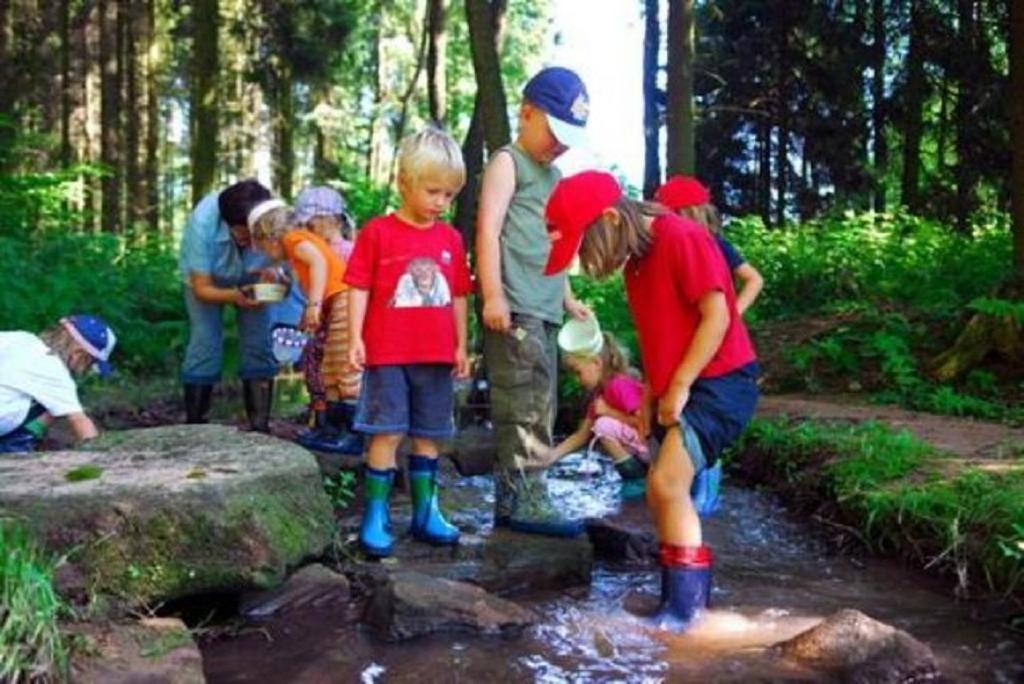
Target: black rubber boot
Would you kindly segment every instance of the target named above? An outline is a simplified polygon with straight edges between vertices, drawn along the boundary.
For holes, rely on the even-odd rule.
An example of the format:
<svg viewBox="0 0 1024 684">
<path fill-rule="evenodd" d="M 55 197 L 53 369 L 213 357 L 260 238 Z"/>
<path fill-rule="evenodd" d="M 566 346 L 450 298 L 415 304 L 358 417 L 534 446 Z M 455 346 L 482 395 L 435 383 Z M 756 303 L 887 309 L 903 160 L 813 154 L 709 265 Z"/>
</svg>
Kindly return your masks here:
<svg viewBox="0 0 1024 684">
<path fill-rule="evenodd" d="M 365 438 L 363 434 L 355 430 L 353 426 L 356 410 L 356 404 L 349 402 L 344 401 L 340 402 L 329 402 L 328 415 L 328 421 L 335 426 L 342 437 L 338 446 L 338 453 L 351 456 L 362 457 L 366 448 Z"/>
<path fill-rule="evenodd" d="M 243 397 L 247 419 L 251 430 L 265 433 L 269 433 L 269 419 L 272 401 L 274 380 L 272 378 L 262 379 L 243 380 Z"/>
<path fill-rule="evenodd" d="M 210 408 L 213 385 L 201 384 L 184 384 L 184 398 L 186 418 L 186 424 L 204 424 L 208 422 L 208 416 Z"/>
</svg>

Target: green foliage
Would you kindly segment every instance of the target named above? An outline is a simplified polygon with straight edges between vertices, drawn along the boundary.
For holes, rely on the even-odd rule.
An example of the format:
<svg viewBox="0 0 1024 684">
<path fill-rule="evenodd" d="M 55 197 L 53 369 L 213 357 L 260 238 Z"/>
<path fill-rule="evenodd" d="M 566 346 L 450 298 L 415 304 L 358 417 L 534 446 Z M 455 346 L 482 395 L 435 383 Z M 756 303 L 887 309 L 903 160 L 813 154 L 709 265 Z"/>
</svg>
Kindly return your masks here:
<svg viewBox="0 0 1024 684">
<path fill-rule="evenodd" d="M 88 312 L 104 317 L 114 329 L 120 341 L 114 359 L 120 369 L 151 373 L 172 373 L 187 335 L 186 315 L 181 297 L 182 287 L 175 254 L 169 242 L 152 239 L 143 244 L 131 244 L 125 239 L 108 234 L 88 235 L 54 231 L 20 237 L 0 237 L 0 272 L 4 273 L 5 288 L 0 289 L 0 311 L 4 311 L 4 328 L 38 332 L 56 324 L 60 317 L 75 312 Z"/>
<path fill-rule="evenodd" d="M 1015 318 L 1019 323 L 1024 324 L 1024 302 L 1006 300 L 997 298 L 981 297 L 973 300 L 969 303 L 969 307 L 981 313 L 991 316 L 1000 317 L 1008 316 Z"/>
<path fill-rule="evenodd" d="M 81 466 L 70 470 L 65 473 L 65 479 L 69 482 L 80 482 L 101 478 L 104 468 L 92 464 Z"/>
<path fill-rule="evenodd" d="M 356 480 L 355 474 L 349 471 L 342 470 L 332 476 L 324 476 L 323 481 L 324 487 L 332 506 L 336 510 L 341 510 L 347 508 L 354 498 L 355 494 Z"/>
<path fill-rule="evenodd" d="M 54 561 L 41 552 L 23 529 L 6 521 L 0 521 L 0 680 L 14 682 L 64 678 L 67 673 L 68 649 L 58 627 L 58 619 L 67 609 L 53 588 Z"/>
<path fill-rule="evenodd" d="M 768 461 L 794 492 L 820 488 L 839 503 L 843 515 L 861 527 L 865 540 L 875 548 L 895 550 L 915 556 L 920 563 L 950 570 L 965 590 L 970 576 L 983 577 L 988 589 L 1009 593 L 1020 589 L 1024 574 L 1024 476 L 1020 469 L 998 474 L 970 467 L 950 473 L 943 454 L 905 432 L 896 432 L 875 423 L 854 426 L 817 424 L 808 421 L 793 423 L 783 419 L 754 419 L 735 452 L 741 462 L 745 452 L 756 454 L 751 458 Z"/>
</svg>

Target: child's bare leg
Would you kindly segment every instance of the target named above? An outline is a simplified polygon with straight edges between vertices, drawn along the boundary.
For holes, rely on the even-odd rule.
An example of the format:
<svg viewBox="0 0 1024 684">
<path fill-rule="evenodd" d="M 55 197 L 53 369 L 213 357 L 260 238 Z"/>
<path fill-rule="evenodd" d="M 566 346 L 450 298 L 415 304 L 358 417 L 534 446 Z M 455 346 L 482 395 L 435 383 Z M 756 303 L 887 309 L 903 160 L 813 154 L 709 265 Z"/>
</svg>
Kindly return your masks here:
<svg viewBox="0 0 1024 684">
<path fill-rule="evenodd" d="M 699 546 L 703 543 L 700 522 L 690 496 L 690 489 L 694 476 L 694 469 L 690 456 L 684 447 L 679 426 L 674 426 L 668 430 L 656 460 L 648 475 L 647 500 L 655 520 L 660 543 L 678 546 Z"/>
<path fill-rule="evenodd" d="M 411 441 L 414 454 L 425 457 L 435 459 L 439 456 L 439 451 L 434 440 L 423 438 L 412 438 Z"/>
<path fill-rule="evenodd" d="M 403 437 L 401 434 L 377 434 L 370 437 L 370 444 L 366 456 L 366 464 L 376 470 L 387 471 L 396 467 L 396 451 Z"/>
<path fill-rule="evenodd" d="M 598 440 L 603 450 L 612 458 L 613 462 L 618 463 L 628 459 L 632 456 L 619 441 L 611 437 L 602 437 Z"/>
</svg>

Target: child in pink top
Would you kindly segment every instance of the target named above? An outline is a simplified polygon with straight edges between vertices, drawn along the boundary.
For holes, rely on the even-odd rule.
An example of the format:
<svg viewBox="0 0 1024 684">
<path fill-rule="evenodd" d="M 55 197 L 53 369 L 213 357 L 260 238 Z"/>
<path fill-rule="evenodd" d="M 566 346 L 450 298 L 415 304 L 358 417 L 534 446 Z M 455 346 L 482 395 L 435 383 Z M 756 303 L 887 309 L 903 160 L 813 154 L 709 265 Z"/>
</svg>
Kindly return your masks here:
<svg viewBox="0 0 1024 684">
<path fill-rule="evenodd" d="M 638 421 L 644 398 L 643 382 L 630 374 L 626 358 L 621 348 L 611 335 L 604 333 L 602 349 L 595 355 L 567 353 L 564 358 L 565 365 L 573 372 L 580 383 L 592 396 L 586 415 L 575 432 L 549 451 L 545 460 L 550 464 L 583 447 L 591 440 L 598 441 L 603 449 L 612 459 L 622 481 L 621 494 L 623 499 L 635 499 L 645 496 L 648 446 L 638 431 Z"/>
</svg>

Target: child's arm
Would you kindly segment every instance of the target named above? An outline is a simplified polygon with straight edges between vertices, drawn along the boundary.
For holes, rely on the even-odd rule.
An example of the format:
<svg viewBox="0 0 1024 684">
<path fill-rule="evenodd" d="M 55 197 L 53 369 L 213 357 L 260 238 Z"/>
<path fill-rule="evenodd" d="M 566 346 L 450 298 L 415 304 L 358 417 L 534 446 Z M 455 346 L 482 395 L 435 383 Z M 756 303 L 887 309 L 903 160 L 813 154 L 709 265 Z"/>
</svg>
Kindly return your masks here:
<svg viewBox="0 0 1024 684">
<path fill-rule="evenodd" d="M 477 218 L 476 251 L 477 270 L 481 293 L 483 297 L 483 322 L 487 328 L 497 332 L 507 332 L 511 326 L 510 312 L 501 281 L 501 264 L 500 237 L 507 210 L 515 189 L 515 169 L 514 162 L 508 153 L 499 153 L 492 158 L 484 173 Z"/>
<path fill-rule="evenodd" d="M 724 293 L 719 290 L 707 291 L 698 301 L 697 305 L 701 315 L 701 319 L 682 361 L 676 370 L 668 388 L 659 401 L 658 406 L 658 422 L 667 428 L 675 425 L 689 397 L 690 387 L 718 350 L 727 332 L 730 321 L 730 314 Z"/>
<path fill-rule="evenodd" d="M 457 342 L 455 358 L 456 362 L 454 370 L 455 377 L 461 379 L 468 378 L 470 374 L 470 365 L 468 355 L 467 298 L 464 296 L 454 298 L 453 305 L 456 326 Z"/>
<path fill-rule="evenodd" d="M 222 288 L 215 285 L 212 276 L 206 273 L 192 272 L 189 277 L 191 289 L 196 298 L 204 302 L 222 304 L 233 304 L 241 308 L 255 308 L 263 304 L 247 296 L 243 290 L 238 288 Z"/>
<path fill-rule="evenodd" d="M 308 265 L 310 276 L 310 287 L 307 293 L 308 303 L 302 319 L 303 327 L 313 331 L 320 325 L 321 311 L 326 286 L 327 274 L 327 264 L 325 258 L 310 241 L 303 241 L 296 245 L 294 252 L 296 258 Z"/>
<path fill-rule="evenodd" d="M 99 432 L 94 423 L 84 412 L 69 414 L 67 417 L 69 424 L 76 438 L 80 442 L 92 439 L 98 436 Z"/>
<path fill-rule="evenodd" d="M 568 277 L 565 278 L 564 299 L 563 307 L 571 317 L 581 320 L 585 320 L 594 316 L 590 308 L 575 297 Z"/>
<path fill-rule="evenodd" d="M 544 460 L 547 466 L 552 465 L 567 455 L 583 447 L 588 443 L 593 426 L 593 421 L 586 417 L 581 423 L 577 430 L 556 446 L 548 450 L 544 456 Z"/>
<path fill-rule="evenodd" d="M 362 334 L 369 294 L 368 290 L 350 287 L 348 295 L 349 299 L 349 328 L 350 336 L 349 363 L 356 370 L 362 370 L 365 363 L 365 348 Z"/>
<path fill-rule="evenodd" d="M 733 270 L 734 274 L 742 283 L 736 302 L 738 312 L 742 317 L 745 312 L 754 303 L 763 287 L 764 280 L 760 273 L 752 266 L 749 263 L 745 262 Z"/>
<path fill-rule="evenodd" d="M 632 425 L 634 419 L 631 415 L 617 409 L 612 406 L 606 401 L 601 396 L 594 400 L 594 413 L 598 416 L 606 416 L 628 425 Z"/>
</svg>

